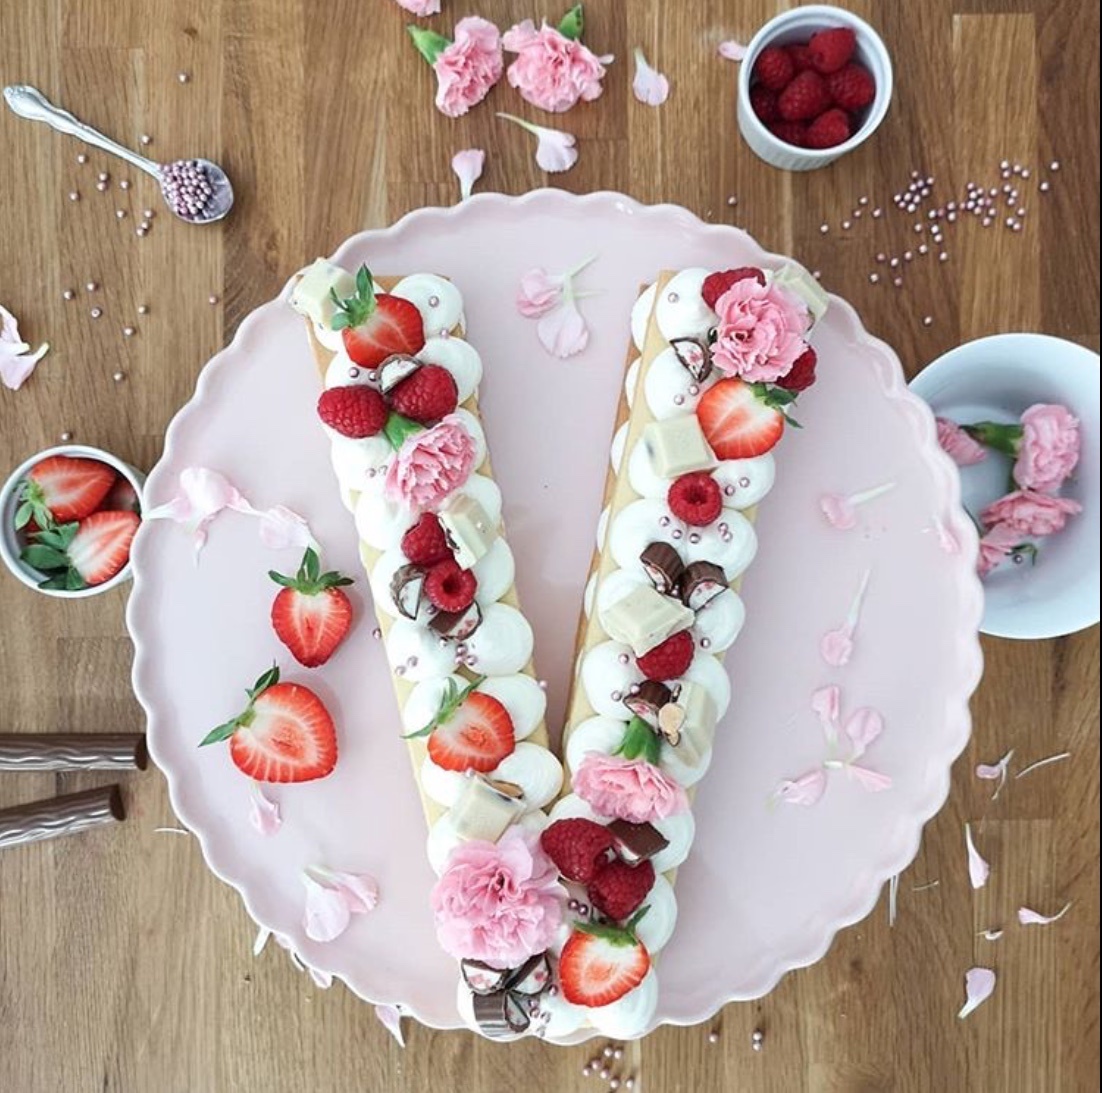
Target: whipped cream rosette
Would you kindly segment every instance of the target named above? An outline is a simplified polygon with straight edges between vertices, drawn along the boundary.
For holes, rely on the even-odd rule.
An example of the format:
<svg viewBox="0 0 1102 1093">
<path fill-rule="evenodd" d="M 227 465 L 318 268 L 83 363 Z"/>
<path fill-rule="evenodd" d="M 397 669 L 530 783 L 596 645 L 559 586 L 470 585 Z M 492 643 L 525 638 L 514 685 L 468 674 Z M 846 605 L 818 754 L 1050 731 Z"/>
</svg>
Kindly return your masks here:
<svg viewBox="0 0 1102 1093">
<path fill-rule="evenodd" d="M 571 891 L 566 920 L 552 949 L 559 954 L 558 992 L 548 1003 L 547 1035 L 565 1035 L 587 1026 L 615 1039 L 641 1035 L 650 1025 L 658 999 L 655 959 L 672 934 L 678 910 L 672 882 L 693 841 L 692 797 L 711 760 L 715 731 L 731 700 L 731 685 L 722 661 L 745 621 L 738 587 L 757 550 L 754 513 L 775 482 L 774 448 L 783 436 L 791 406 L 814 380 L 816 356 L 807 339 L 828 301 L 814 280 L 794 266 L 770 271 L 750 267 L 720 272 L 695 269 L 664 273 L 638 297 L 631 319 L 633 341 L 579 637 L 576 674 L 562 740 L 569 783 L 540 839 Z"/>
<path fill-rule="evenodd" d="M 482 366 L 478 352 L 464 338 L 463 298 L 454 284 L 431 274 L 374 279 L 365 267 L 354 274 L 321 259 L 301 273 L 290 302 L 304 317 L 324 388 L 316 409 L 331 443 L 332 463 L 344 502 L 354 519 L 429 831 L 427 853 L 439 879 L 431 897 L 439 941 L 461 963 L 460 1010 L 485 1035 L 503 1039 L 539 1030 L 547 1020 L 542 1004 L 553 995 L 551 946 L 564 922 L 567 894 L 539 841 L 548 806 L 560 793 L 563 769 L 548 747 L 545 692 L 533 673 L 533 632 L 516 599 L 513 557 L 502 528 L 502 498 L 492 474 L 477 403 Z"/>
</svg>

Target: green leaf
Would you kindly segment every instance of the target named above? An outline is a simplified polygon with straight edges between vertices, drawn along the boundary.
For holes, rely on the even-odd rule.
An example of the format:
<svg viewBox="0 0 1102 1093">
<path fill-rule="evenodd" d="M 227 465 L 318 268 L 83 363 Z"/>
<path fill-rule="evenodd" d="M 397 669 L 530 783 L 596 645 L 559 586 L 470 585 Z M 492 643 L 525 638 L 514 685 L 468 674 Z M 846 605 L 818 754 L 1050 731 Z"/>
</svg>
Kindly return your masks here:
<svg viewBox="0 0 1102 1093">
<path fill-rule="evenodd" d="M 1025 429 L 1019 424 L 1004 424 L 987 421 L 961 426 L 967 434 L 980 443 L 1013 458 L 1017 458 L 1020 442 Z"/>
<path fill-rule="evenodd" d="M 43 580 L 38 583 L 37 587 L 41 589 L 46 589 L 69 590 L 68 585 L 68 573 L 72 571 L 66 572 L 55 572 L 54 575 Z"/>
<path fill-rule="evenodd" d="M 23 501 L 17 508 L 14 518 L 14 526 L 16 530 L 20 530 L 29 523 L 34 513 L 34 505 L 29 501 Z"/>
<path fill-rule="evenodd" d="M 436 728 L 447 723 L 467 698 L 485 680 L 486 676 L 477 676 L 468 685 L 461 689 L 456 686 L 454 679 L 449 677 L 445 684 L 445 690 L 436 714 L 425 727 L 401 738 L 408 739 L 418 738 L 430 735 Z"/>
<path fill-rule="evenodd" d="M 238 727 L 238 723 L 235 719 L 218 726 L 207 734 L 199 743 L 200 747 L 225 740 L 232 736 Z"/>
<path fill-rule="evenodd" d="M 38 544 L 32 544 L 23 549 L 20 555 L 21 560 L 34 568 L 44 572 L 59 569 L 64 570 L 69 567 L 69 561 L 66 555 L 61 551 L 49 546 Z"/>
<path fill-rule="evenodd" d="M 657 764 L 660 758 L 661 748 L 661 739 L 645 720 L 638 716 L 632 716 L 619 747 L 614 753 L 630 760 L 641 758 L 650 763 Z"/>
<path fill-rule="evenodd" d="M 34 533 L 32 537 L 34 542 L 63 551 L 67 549 L 75 537 L 80 524 L 76 522 L 72 522 L 67 524 L 43 529 Z"/>
<path fill-rule="evenodd" d="M 450 40 L 442 35 L 431 30 L 411 24 L 407 26 L 407 30 L 414 44 L 423 57 L 430 65 L 434 64 L 439 54 L 451 44 Z"/>
<path fill-rule="evenodd" d="M 70 567 L 65 574 L 65 586 L 66 590 L 72 591 L 81 590 L 87 586 L 83 578 L 75 568 Z"/>
<path fill-rule="evenodd" d="M 423 430 L 423 426 L 397 413 L 391 412 L 388 416 L 382 431 L 395 451 L 399 450 L 408 438 Z"/>
<path fill-rule="evenodd" d="M 297 583 L 295 579 L 281 574 L 274 570 L 269 570 L 268 575 L 274 582 L 285 588 L 295 588 Z"/>
<path fill-rule="evenodd" d="M 317 553 L 311 547 L 307 547 L 300 568 L 300 574 L 304 576 L 307 583 L 312 584 L 317 584 L 320 571 L 320 561 Z"/>
<path fill-rule="evenodd" d="M 250 698 L 250 702 L 256 698 L 271 686 L 278 682 L 280 677 L 280 670 L 274 663 L 273 666 L 259 677 L 253 687 L 246 692 Z"/>
<path fill-rule="evenodd" d="M 563 36 L 571 40 L 577 41 L 581 39 L 584 29 L 583 5 L 579 3 L 569 10 L 559 23 L 558 30 Z"/>
</svg>

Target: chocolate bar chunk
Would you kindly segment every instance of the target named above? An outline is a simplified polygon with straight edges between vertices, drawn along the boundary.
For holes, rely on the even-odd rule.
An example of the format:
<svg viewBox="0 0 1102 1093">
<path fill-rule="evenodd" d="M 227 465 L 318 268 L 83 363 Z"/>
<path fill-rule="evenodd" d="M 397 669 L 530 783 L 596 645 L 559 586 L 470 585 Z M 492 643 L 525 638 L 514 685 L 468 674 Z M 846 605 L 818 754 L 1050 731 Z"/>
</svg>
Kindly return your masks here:
<svg viewBox="0 0 1102 1093">
<path fill-rule="evenodd" d="M 692 626 L 694 621 L 694 613 L 677 600 L 662 595 L 650 585 L 638 584 L 622 597 L 599 612 L 600 623 L 609 636 L 630 646 L 636 656 L 643 656 L 675 633 Z"/>
<path fill-rule="evenodd" d="M 636 716 L 642 719 L 653 729 L 658 729 L 659 712 L 672 701 L 672 693 L 669 687 L 658 681 L 647 680 L 640 684 L 637 693 L 626 695 L 623 700 L 625 706 Z"/>
<path fill-rule="evenodd" d="M 429 627 L 443 637 L 448 637 L 458 641 L 464 640 L 474 633 L 482 622 L 482 613 L 477 601 L 473 601 L 465 610 L 455 612 L 437 611 L 429 621 Z"/>
<path fill-rule="evenodd" d="M 461 960 L 460 965 L 461 973 L 465 983 L 475 995 L 488 995 L 503 989 L 512 974 L 511 969 L 497 969 L 481 961 L 469 958 Z"/>
<path fill-rule="evenodd" d="M 411 356 L 403 354 L 393 354 L 382 362 L 378 369 L 377 376 L 380 389 L 383 394 L 387 394 L 396 386 L 415 372 L 422 366 L 421 362 Z"/>
<path fill-rule="evenodd" d="M 686 567 L 681 584 L 681 597 L 686 606 L 694 612 L 699 611 L 728 587 L 724 571 L 720 565 L 704 560 L 691 563 Z"/>
<path fill-rule="evenodd" d="M 468 494 L 460 492 L 452 494 L 438 512 L 438 518 L 444 530 L 457 562 L 464 569 L 469 569 L 487 552 L 497 534 L 497 528 L 493 526 L 487 513 L 477 500 Z"/>
<path fill-rule="evenodd" d="M 457 834 L 463 840 L 479 839 L 494 842 L 524 813 L 523 794 L 519 787 L 511 783 L 495 782 L 476 774 L 467 779 L 449 814 Z"/>
<path fill-rule="evenodd" d="M 613 836 L 615 852 L 626 864 L 635 865 L 656 855 L 668 846 L 668 840 L 650 823 L 634 823 L 621 819 L 616 819 L 607 825 L 607 830 Z"/>
<path fill-rule="evenodd" d="M 679 361 L 695 381 L 700 382 L 708 376 L 712 369 L 711 357 L 708 347 L 703 343 L 691 337 L 671 339 L 670 344 Z"/>
<path fill-rule="evenodd" d="M 413 563 L 407 563 L 395 570 L 390 583 L 390 593 L 399 613 L 410 620 L 416 619 L 420 605 L 426 572 L 419 566 Z"/>
<path fill-rule="evenodd" d="M 487 995 L 474 994 L 473 999 L 474 1017 L 484 1035 L 492 1039 L 510 1038 L 524 1032 L 530 1024 L 530 1017 L 522 997 L 506 990 Z"/>
<path fill-rule="evenodd" d="M 681 579 L 685 566 L 676 549 L 669 543 L 658 541 L 648 545 L 640 555 L 640 561 L 657 591 L 664 595 L 677 595 Z"/>
</svg>

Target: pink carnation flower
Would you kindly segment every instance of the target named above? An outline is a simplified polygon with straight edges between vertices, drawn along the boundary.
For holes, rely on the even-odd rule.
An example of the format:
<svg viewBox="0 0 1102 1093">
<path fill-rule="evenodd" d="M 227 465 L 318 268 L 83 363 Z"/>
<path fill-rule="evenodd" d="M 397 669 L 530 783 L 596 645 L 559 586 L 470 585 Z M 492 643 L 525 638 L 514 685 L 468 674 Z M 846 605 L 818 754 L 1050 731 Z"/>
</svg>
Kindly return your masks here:
<svg viewBox="0 0 1102 1093">
<path fill-rule="evenodd" d="M 1005 525 L 1014 529 L 1022 535 L 1047 536 L 1063 529 L 1068 516 L 1077 514 L 1082 511 L 1082 506 L 1076 501 L 1027 490 L 1020 490 L 1011 493 L 987 506 L 981 513 L 981 521 L 986 526 Z"/>
<path fill-rule="evenodd" d="M 474 440 L 456 415 L 449 415 L 436 425 L 408 436 L 388 464 L 384 486 L 385 496 L 391 501 L 417 511 L 435 508 L 447 496 L 466 481 L 473 468 L 476 451 Z"/>
<path fill-rule="evenodd" d="M 630 760 L 590 751 L 585 757 L 573 776 L 573 790 L 600 815 L 623 819 L 634 823 L 653 822 L 687 810 L 689 806 L 687 795 L 682 787 L 653 764 L 641 759 Z"/>
<path fill-rule="evenodd" d="M 456 24 L 453 42 L 440 51 L 432 65 L 439 81 L 435 104 L 441 112 L 452 118 L 466 114 L 471 107 L 482 101 L 501 76 L 503 69 L 500 33 L 495 25 L 479 17 L 466 17 Z"/>
<path fill-rule="evenodd" d="M 430 896 L 439 944 L 453 957 L 477 959 L 497 968 L 515 967 L 528 957 L 549 948 L 562 921 L 565 891 L 558 882 L 559 870 L 540 847 L 538 836 L 510 827 L 496 844 L 482 840 L 466 841 L 453 850 Z"/>
<path fill-rule="evenodd" d="M 561 304 L 564 292 L 564 280 L 562 276 L 552 275 L 540 266 L 525 272 L 521 277 L 516 298 L 516 306 L 519 313 L 526 318 L 539 318 Z"/>
<path fill-rule="evenodd" d="M 979 542 L 979 553 L 977 563 L 977 570 L 980 577 L 985 577 L 1006 559 L 1022 541 L 1022 533 L 1007 524 L 997 524 L 987 530 Z"/>
<path fill-rule="evenodd" d="M 580 100 L 591 101 L 599 97 L 603 90 L 601 82 L 606 73 L 605 66 L 613 60 L 611 55 L 597 56 L 579 41 L 568 38 L 557 29 L 544 24 L 537 30 L 531 20 L 526 20 L 507 30 L 502 39 L 504 49 L 518 55 L 507 69 L 507 79 L 526 101 L 549 112 L 565 112 Z"/>
<path fill-rule="evenodd" d="M 806 307 L 798 297 L 771 283 L 762 286 L 755 278 L 747 277 L 734 283 L 716 302 L 715 309 L 719 317 L 716 342 L 713 347 L 713 362 L 725 374 L 741 377 L 748 382 L 775 382 L 784 377 L 807 348 L 803 335 L 809 327 L 809 315 Z"/>
<path fill-rule="evenodd" d="M 987 456 L 986 448 L 972 437 L 956 423 L 944 418 L 936 417 L 938 444 L 953 460 L 959 466 L 971 466 L 983 461 Z"/>
<path fill-rule="evenodd" d="M 396 0 L 400 7 L 414 15 L 424 17 L 440 13 L 441 9 L 440 0 Z"/>
<path fill-rule="evenodd" d="M 1079 421 L 1063 405 L 1037 404 L 1025 410 L 1020 419 L 1023 431 L 1013 472 L 1015 481 L 1022 489 L 1049 492 L 1056 491 L 1077 465 L 1080 452 Z"/>
</svg>

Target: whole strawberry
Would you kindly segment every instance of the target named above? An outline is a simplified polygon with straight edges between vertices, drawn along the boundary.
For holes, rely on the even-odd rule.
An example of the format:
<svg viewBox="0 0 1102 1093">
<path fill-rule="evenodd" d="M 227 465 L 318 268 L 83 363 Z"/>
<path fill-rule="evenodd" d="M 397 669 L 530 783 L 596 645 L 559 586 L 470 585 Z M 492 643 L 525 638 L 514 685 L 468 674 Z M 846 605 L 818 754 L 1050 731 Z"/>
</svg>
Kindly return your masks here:
<svg viewBox="0 0 1102 1093">
<path fill-rule="evenodd" d="M 808 70 L 798 74 L 781 93 L 778 100 L 778 111 L 782 119 L 789 121 L 801 121 L 816 118 L 831 106 L 830 94 L 822 76 L 814 70 Z"/>
<path fill-rule="evenodd" d="M 352 580 L 335 571 L 322 573 L 318 554 L 308 547 L 295 577 L 289 577 L 274 571 L 268 571 L 271 579 L 282 586 L 272 605 L 271 621 L 276 634 L 297 660 L 306 667 L 316 667 L 328 661 L 349 631 L 352 619 L 352 607 L 341 587 L 353 584 Z"/>
<path fill-rule="evenodd" d="M 429 364 L 422 366 L 392 389 L 389 393 L 390 409 L 422 425 L 432 425 L 454 411 L 457 405 L 457 386 L 452 374 L 446 369 L 438 365 Z"/>
<path fill-rule="evenodd" d="M 628 919 L 642 903 L 655 883 L 655 870 L 648 860 L 633 866 L 615 858 L 598 869 L 587 888 L 591 903 L 608 918 L 616 922 L 622 922 Z"/>
</svg>

